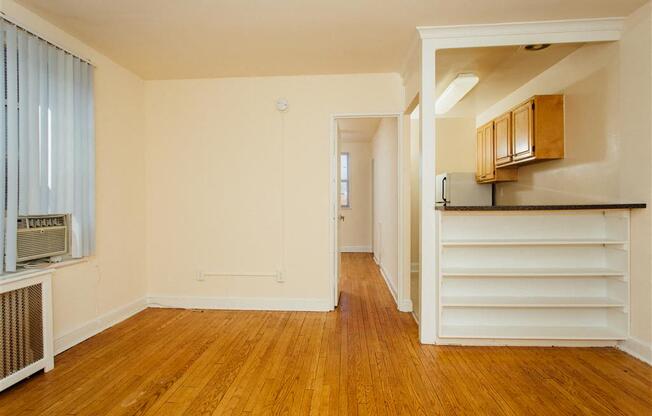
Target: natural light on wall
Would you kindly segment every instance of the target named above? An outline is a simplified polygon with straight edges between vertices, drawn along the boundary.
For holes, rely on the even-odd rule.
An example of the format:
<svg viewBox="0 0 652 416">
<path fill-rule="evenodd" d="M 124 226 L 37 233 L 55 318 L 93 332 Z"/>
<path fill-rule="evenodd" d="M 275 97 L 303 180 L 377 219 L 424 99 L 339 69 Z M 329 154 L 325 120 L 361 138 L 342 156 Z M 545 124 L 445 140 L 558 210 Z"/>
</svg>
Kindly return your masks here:
<svg viewBox="0 0 652 416">
<path fill-rule="evenodd" d="M 439 97 L 436 102 L 436 106 L 435 111 L 437 115 L 445 114 L 449 111 L 476 86 L 480 79 L 475 74 L 469 73 L 464 74 L 459 74 Z"/>
</svg>

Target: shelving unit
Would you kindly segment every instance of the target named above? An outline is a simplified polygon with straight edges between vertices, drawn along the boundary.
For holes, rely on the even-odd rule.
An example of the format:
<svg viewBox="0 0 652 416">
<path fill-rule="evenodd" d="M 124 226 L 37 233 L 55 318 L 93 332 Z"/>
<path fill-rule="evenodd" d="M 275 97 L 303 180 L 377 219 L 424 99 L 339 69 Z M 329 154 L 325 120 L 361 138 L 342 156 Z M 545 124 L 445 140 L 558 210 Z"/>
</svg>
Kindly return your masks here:
<svg viewBox="0 0 652 416">
<path fill-rule="evenodd" d="M 625 306 L 622 300 L 606 297 L 555 297 L 551 296 L 543 297 L 499 296 L 459 296 L 455 297 L 442 297 L 442 307 L 466 307 L 470 308 L 474 307 L 501 308 L 510 308 L 514 307 L 523 308 L 600 308 L 617 307 L 621 308 Z"/>
<path fill-rule="evenodd" d="M 481 327 L 480 328 L 469 326 L 443 326 L 443 337 L 451 337 L 463 339 L 505 339 L 542 340 L 593 340 L 597 341 L 604 340 L 610 340 L 617 341 L 625 338 L 625 334 L 608 327 L 546 327 L 540 326 L 535 328 L 524 326 L 503 326 Z"/>
<path fill-rule="evenodd" d="M 489 212 L 456 212 L 438 211 L 439 224 L 438 243 L 438 296 L 439 314 L 438 343 L 472 345 L 487 340 L 499 340 L 503 344 L 517 343 L 525 340 L 544 345 L 577 341 L 599 344 L 626 339 L 629 329 L 629 210 L 612 210 L 570 211 Z"/>
<path fill-rule="evenodd" d="M 604 268 L 547 268 L 543 267 L 539 268 L 490 268 L 470 267 L 468 268 L 461 267 L 457 268 L 442 268 L 441 275 L 445 277 L 471 277 L 475 276 L 498 277 L 625 277 L 625 272 L 614 269 Z"/>
</svg>

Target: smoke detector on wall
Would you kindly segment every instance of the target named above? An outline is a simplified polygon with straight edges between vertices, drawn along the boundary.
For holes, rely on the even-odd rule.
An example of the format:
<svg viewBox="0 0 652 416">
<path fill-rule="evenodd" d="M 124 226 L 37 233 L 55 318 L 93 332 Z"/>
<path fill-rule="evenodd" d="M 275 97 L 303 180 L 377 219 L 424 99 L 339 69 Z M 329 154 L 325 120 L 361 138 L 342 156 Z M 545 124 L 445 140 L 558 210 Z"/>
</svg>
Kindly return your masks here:
<svg viewBox="0 0 652 416">
<path fill-rule="evenodd" d="M 289 108 L 289 104 L 287 99 L 283 98 L 279 98 L 276 102 L 276 107 L 278 111 L 283 112 L 287 111 Z"/>
</svg>

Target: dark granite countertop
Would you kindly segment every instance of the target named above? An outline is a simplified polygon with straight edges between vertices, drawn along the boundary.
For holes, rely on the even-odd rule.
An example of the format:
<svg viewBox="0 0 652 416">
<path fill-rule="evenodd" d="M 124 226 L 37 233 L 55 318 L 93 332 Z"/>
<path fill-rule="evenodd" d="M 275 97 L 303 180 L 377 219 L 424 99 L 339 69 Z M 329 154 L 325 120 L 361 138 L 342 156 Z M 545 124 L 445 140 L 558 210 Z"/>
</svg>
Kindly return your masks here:
<svg viewBox="0 0 652 416">
<path fill-rule="evenodd" d="M 485 206 L 436 206 L 435 209 L 442 211 L 536 211 L 559 210 L 597 210 L 620 209 L 639 209 L 646 208 L 646 203 L 626 203 L 624 204 L 580 204 L 558 205 L 507 205 Z"/>
</svg>

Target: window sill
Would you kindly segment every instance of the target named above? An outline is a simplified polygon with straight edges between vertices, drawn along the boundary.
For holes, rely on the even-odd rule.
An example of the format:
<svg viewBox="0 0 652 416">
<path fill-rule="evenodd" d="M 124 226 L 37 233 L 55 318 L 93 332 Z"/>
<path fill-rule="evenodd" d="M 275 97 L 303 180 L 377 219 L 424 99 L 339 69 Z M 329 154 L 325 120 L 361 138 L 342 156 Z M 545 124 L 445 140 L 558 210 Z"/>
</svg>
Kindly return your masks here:
<svg viewBox="0 0 652 416">
<path fill-rule="evenodd" d="M 5 283 L 32 277 L 35 275 L 42 274 L 46 272 L 53 272 L 58 269 L 64 268 L 75 265 L 88 262 L 88 258 L 72 258 L 56 263 L 44 263 L 38 267 L 20 269 L 15 272 L 6 272 L 0 274 L 0 282 Z"/>
</svg>

